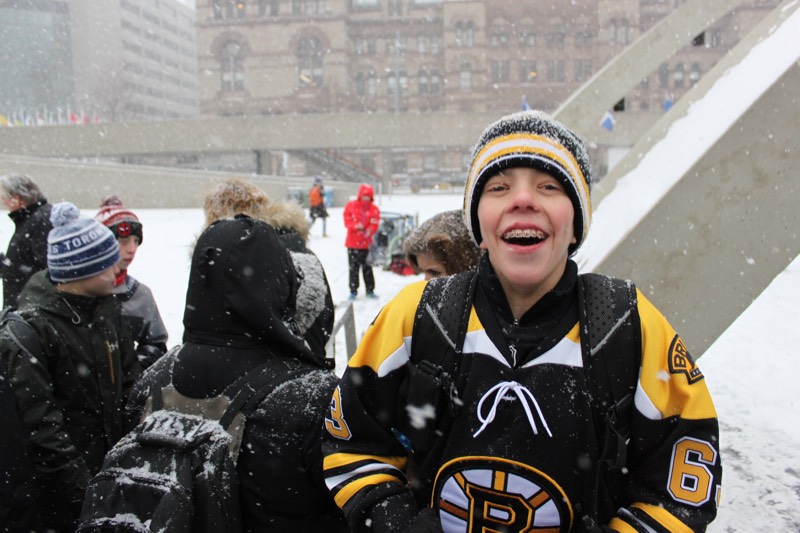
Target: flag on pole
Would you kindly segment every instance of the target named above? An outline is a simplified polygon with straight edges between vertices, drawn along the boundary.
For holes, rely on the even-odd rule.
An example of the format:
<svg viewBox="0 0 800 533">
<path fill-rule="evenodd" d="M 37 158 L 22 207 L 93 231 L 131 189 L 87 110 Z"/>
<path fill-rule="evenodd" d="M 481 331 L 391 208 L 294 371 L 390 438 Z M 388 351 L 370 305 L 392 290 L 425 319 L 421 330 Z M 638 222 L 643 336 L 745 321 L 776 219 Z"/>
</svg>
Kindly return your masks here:
<svg viewBox="0 0 800 533">
<path fill-rule="evenodd" d="M 616 121 L 611 111 L 606 111 L 606 112 L 600 122 L 601 126 L 609 131 L 612 131 L 614 127 Z"/>
</svg>

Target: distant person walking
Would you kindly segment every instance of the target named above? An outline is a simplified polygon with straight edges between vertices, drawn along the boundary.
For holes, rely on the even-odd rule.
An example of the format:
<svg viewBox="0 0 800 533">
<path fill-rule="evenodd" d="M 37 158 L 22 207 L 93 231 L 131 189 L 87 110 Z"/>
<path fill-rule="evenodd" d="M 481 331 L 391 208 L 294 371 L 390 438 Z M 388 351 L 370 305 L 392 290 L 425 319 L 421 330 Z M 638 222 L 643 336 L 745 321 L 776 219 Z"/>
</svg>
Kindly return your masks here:
<svg viewBox="0 0 800 533">
<path fill-rule="evenodd" d="M 0 177 L 0 198 L 9 212 L 8 215 L 14 223 L 15 229 L 5 254 L 0 252 L 0 275 L 3 281 L 3 307 L 16 307 L 19 294 L 24 286 L 33 274 L 47 267 L 47 236 L 52 227 L 50 220 L 51 206 L 36 183 L 28 176 L 21 174 L 9 174 Z"/>
<path fill-rule="evenodd" d="M 359 286 L 359 271 L 362 272 L 367 298 L 377 298 L 374 292 L 375 283 L 372 266 L 367 263 L 368 250 L 379 227 L 380 219 L 380 210 L 374 203 L 374 192 L 373 187 L 367 184 L 362 184 L 359 189 L 357 198 L 348 202 L 344 208 L 343 217 L 347 233 L 345 245 L 348 251 L 350 300 L 355 300 Z"/>
<path fill-rule="evenodd" d="M 327 210 L 324 201 L 324 193 L 325 195 L 323 180 L 321 176 L 315 176 L 313 184 L 309 191 L 309 205 L 310 223 L 312 227 L 318 217 L 322 220 L 323 233 L 322 237 L 328 237 L 326 229 L 326 220 L 328 216 Z"/>
<path fill-rule="evenodd" d="M 121 300 L 123 320 L 135 342 L 137 355 L 143 370 L 167 352 L 168 334 L 151 289 L 128 273 L 128 269 L 135 257 L 139 247 L 143 242 L 143 226 L 137 215 L 125 207 L 117 196 L 110 196 L 101 201 L 101 207 L 95 218 L 111 230 L 116 237 L 120 248 L 120 271 L 115 280 L 114 294 Z"/>
</svg>

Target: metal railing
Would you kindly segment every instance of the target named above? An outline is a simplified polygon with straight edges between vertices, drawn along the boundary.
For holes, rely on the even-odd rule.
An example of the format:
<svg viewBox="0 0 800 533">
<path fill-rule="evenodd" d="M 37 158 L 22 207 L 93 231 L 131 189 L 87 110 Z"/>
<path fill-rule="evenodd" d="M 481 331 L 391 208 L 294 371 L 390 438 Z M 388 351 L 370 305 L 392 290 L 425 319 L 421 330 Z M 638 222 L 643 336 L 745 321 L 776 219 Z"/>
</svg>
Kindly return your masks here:
<svg viewBox="0 0 800 533">
<path fill-rule="evenodd" d="M 325 347 L 326 357 L 335 359 L 335 339 L 340 329 L 344 326 L 345 346 L 348 361 L 352 357 L 357 347 L 353 302 L 348 301 L 337 305 L 335 313 L 338 319 L 335 323 L 329 340 Z"/>
</svg>

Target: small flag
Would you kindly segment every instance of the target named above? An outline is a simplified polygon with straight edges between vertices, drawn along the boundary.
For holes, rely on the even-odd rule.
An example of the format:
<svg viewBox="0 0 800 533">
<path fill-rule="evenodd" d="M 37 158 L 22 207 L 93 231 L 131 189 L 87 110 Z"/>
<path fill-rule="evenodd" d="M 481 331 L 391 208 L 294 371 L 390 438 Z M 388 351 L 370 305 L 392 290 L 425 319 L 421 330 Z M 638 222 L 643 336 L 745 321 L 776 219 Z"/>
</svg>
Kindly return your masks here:
<svg viewBox="0 0 800 533">
<path fill-rule="evenodd" d="M 670 110 L 673 105 L 673 101 L 672 101 L 671 97 L 667 97 L 663 103 L 662 106 L 664 111 L 667 112 Z"/>
<path fill-rule="evenodd" d="M 522 103 L 521 107 L 522 111 L 526 111 L 531 110 L 531 106 L 528 103 L 524 94 L 522 97 Z"/>
<path fill-rule="evenodd" d="M 607 111 L 601 120 L 600 125 L 609 131 L 612 131 L 614 127 L 616 121 L 613 115 L 610 111 Z"/>
</svg>

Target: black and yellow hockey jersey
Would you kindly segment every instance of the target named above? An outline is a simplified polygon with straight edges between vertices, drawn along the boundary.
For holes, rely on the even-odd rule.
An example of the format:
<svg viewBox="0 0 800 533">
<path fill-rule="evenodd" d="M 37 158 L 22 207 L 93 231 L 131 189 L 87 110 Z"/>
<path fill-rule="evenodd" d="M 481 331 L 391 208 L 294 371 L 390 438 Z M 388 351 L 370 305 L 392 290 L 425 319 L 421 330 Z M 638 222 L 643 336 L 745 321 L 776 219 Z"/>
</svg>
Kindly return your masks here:
<svg viewBox="0 0 800 533">
<path fill-rule="evenodd" d="M 580 531 L 584 511 L 593 508 L 595 468 L 599 454 L 580 346 L 574 264 L 559 284 L 562 293 L 543 298 L 519 323 L 504 319 L 497 288 L 481 279 L 474 299 L 460 363 L 459 396 L 463 404 L 449 430 L 432 489 L 424 498 L 434 510 L 445 532 L 481 531 Z M 637 293 L 641 327 L 642 357 L 634 410 L 625 481 L 618 499 L 625 503 L 607 525 L 618 531 L 701 531 L 715 517 L 721 482 L 717 416 L 704 380 L 676 332 L 641 292 Z M 407 489 L 407 453 L 399 430 L 398 396 L 408 372 L 412 328 L 424 281 L 407 287 L 383 309 L 368 329 L 335 392 L 326 424 L 324 469 L 327 483 L 344 514 L 361 513 L 387 496 Z M 423 410 L 416 416 L 433 416 Z"/>
</svg>

